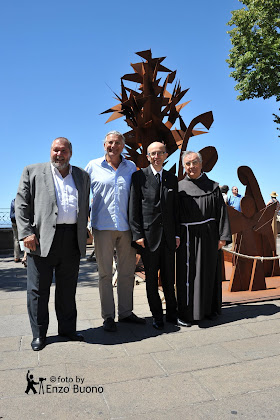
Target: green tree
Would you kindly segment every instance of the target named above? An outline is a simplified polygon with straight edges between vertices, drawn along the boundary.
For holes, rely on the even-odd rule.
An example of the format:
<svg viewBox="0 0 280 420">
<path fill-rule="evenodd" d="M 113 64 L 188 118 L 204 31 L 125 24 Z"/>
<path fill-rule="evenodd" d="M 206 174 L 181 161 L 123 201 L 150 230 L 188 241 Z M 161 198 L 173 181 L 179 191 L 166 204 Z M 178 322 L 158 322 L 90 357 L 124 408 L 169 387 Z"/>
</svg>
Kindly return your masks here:
<svg viewBox="0 0 280 420">
<path fill-rule="evenodd" d="M 265 99 L 275 97 L 276 101 L 280 101 L 280 0 L 239 0 L 245 7 L 238 10 L 232 11 L 232 17 L 228 23 L 229 26 L 235 26 L 228 32 L 230 35 L 232 46 L 227 61 L 229 67 L 234 69 L 230 74 L 237 83 L 234 89 L 239 91 L 238 100 L 242 100 L 261 97 Z M 280 117 L 273 113 L 275 122 L 280 125 Z"/>
</svg>

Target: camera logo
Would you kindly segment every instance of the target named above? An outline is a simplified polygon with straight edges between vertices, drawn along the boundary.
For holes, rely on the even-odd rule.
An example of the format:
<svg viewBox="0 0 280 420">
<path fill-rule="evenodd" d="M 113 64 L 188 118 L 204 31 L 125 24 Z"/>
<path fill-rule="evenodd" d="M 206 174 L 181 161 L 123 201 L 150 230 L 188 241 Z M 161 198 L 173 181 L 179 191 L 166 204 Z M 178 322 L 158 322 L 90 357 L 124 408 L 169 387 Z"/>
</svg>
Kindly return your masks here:
<svg viewBox="0 0 280 420">
<path fill-rule="evenodd" d="M 79 375 L 69 376 L 63 377 L 59 375 L 57 376 L 50 376 L 48 382 L 46 377 L 39 377 L 37 383 L 34 379 L 34 375 L 30 373 L 29 369 L 26 375 L 27 386 L 25 392 L 28 395 L 31 390 L 35 394 L 42 394 L 59 393 L 66 394 L 70 393 L 77 394 L 83 393 L 90 394 L 99 394 L 104 392 L 103 386 L 91 385 L 85 385 L 85 378 Z M 45 385 L 43 381 L 47 381 Z M 39 388 L 35 389 L 39 384 Z"/>
<path fill-rule="evenodd" d="M 29 391 L 32 390 L 33 394 L 36 394 L 37 392 L 34 386 L 35 385 L 39 385 L 39 394 L 44 394 L 44 390 L 43 381 L 47 380 L 46 379 L 46 378 L 39 377 L 38 382 L 36 382 L 35 383 L 33 374 L 30 374 L 30 370 L 29 369 L 26 375 L 27 385 L 25 392 L 27 394 L 29 394 Z"/>
</svg>

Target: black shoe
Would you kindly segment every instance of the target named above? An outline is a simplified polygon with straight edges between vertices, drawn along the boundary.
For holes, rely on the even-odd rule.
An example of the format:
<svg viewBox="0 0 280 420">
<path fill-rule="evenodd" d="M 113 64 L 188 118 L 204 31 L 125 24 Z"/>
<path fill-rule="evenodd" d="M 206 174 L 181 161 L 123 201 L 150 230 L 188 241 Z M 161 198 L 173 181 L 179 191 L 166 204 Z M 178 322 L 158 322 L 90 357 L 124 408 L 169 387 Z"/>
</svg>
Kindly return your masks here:
<svg viewBox="0 0 280 420">
<path fill-rule="evenodd" d="M 82 334 L 78 333 L 71 333 L 73 334 L 69 333 L 71 334 L 58 334 L 62 337 L 68 338 L 71 341 L 84 341 L 84 336 Z"/>
<path fill-rule="evenodd" d="M 177 323 L 178 326 L 187 327 L 191 327 L 192 325 L 192 323 L 188 321 L 184 321 L 178 318 Z"/>
<path fill-rule="evenodd" d="M 32 343 L 31 341 L 31 346 L 33 350 L 34 351 L 38 351 L 42 350 L 45 346 L 46 338 L 44 337 L 40 337 L 36 338 L 33 338 Z"/>
<path fill-rule="evenodd" d="M 166 315 L 166 322 L 173 324 L 173 325 L 177 325 L 177 318 L 176 316 L 172 316 Z"/>
<path fill-rule="evenodd" d="M 131 315 L 128 316 L 124 318 L 118 319 L 119 322 L 133 323 L 138 324 L 146 324 L 146 320 L 137 316 L 132 312 Z"/>
<path fill-rule="evenodd" d="M 162 330 L 164 327 L 164 323 L 162 319 L 157 319 L 153 318 L 153 324 L 152 324 L 155 329 Z"/>
<path fill-rule="evenodd" d="M 113 332 L 117 331 L 117 327 L 115 322 L 113 318 L 110 317 L 106 319 L 103 323 L 103 328 L 104 330 L 109 332 Z"/>
</svg>

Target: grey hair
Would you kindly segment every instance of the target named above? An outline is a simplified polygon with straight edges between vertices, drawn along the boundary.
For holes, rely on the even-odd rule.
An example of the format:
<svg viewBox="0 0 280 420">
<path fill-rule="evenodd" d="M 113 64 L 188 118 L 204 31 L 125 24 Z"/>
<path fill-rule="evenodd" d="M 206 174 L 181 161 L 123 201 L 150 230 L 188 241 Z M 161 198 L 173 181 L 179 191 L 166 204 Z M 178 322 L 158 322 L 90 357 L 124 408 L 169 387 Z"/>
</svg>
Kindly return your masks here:
<svg viewBox="0 0 280 420">
<path fill-rule="evenodd" d="M 115 135 L 119 137 L 119 139 L 120 137 L 122 141 L 125 146 L 125 137 L 118 131 L 114 130 L 109 132 L 108 132 L 105 137 L 104 140 L 104 146 L 105 144 L 107 140 L 106 140 L 109 135 Z"/>
<path fill-rule="evenodd" d="M 200 162 L 201 164 L 202 162 L 202 157 L 200 153 L 199 152 L 189 151 L 186 151 L 182 152 L 182 164 L 184 167 L 184 161 L 185 157 L 191 154 L 195 154 L 197 155 Z"/>
<path fill-rule="evenodd" d="M 67 143 L 70 151 L 72 155 L 72 144 L 67 138 L 63 137 L 59 137 L 55 139 L 54 139 L 51 145 L 51 149 L 52 148 L 55 141 L 59 140 L 63 141 Z"/>
</svg>

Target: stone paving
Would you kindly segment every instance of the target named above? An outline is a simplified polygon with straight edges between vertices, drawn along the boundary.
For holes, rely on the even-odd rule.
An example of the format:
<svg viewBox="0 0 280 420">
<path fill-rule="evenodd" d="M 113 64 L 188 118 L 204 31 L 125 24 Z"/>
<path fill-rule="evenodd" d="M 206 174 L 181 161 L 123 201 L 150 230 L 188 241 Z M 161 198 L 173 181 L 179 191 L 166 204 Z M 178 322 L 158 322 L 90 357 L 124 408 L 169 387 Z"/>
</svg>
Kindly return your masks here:
<svg viewBox="0 0 280 420">
<path fill-rule="evenodd" d="M 135 286 L 134 301 L 134 313 L 147 318 L 147 325 L 118 324 L 117 333 L 103 332 L 99 301 L 97 265 L 82 259 L 77 291 L 78 329 L 86 338 L 85 343 L 69 342 L 57 336 L 57 326 L 54 309 L 54 289 L 52 285 L 50 303 L 50 323 L 46 348 L 40 352 L 33 352 L 30 346 L 32 338 L 26 308 L 26 269 L 14 262 L 11 254 L 0 257 L 0 373 L 0 419 L 60 419 L 132 419 L 136 420 L 161 419 L 223 420 L 232 419 L 280 419 L 279 395 L 280 395 L 280 300 L 228 306 L 224 306 L 220 317 L 214 321 L 205 321 L 190 328 L 180 328 L 167 324 L 161 333 L 153 329 L 145 291 L 145 282 Z M 42 378 L 40 383 L 33 385 L 38 394 L 25 393 L 27 384 L 26 377 L 28 370 L 36 383 Z"/>
</svg>

